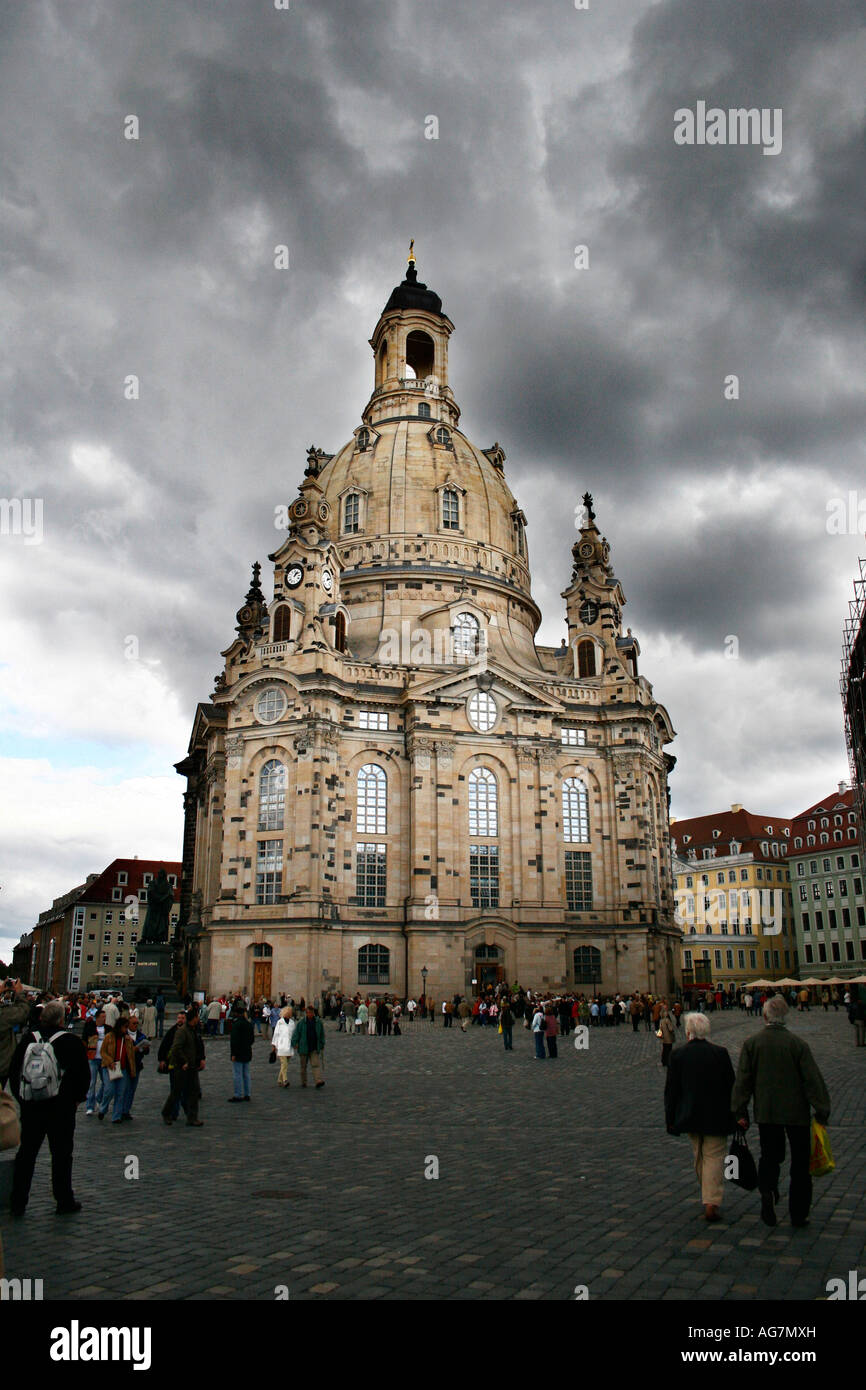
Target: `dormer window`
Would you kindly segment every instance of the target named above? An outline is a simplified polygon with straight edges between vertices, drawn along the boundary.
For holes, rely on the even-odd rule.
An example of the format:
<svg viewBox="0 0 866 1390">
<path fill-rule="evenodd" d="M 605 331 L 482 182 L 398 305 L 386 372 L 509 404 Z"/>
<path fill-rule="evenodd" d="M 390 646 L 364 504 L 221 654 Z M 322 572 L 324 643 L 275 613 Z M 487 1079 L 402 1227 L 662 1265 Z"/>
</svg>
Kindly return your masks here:
<svg viewBox="0 0 866 1390">
<path fill-rule="evenodd" d="M 446 530 L 460 530 L 460 500 L 458 492 L 452 488 L 445 488 L 442 492 L 442 527 Z"/>
<path fill-rule="evenodd" d="M 712 830 L 712 835 L 714 840 L 720 838 L 721 831 L 717 829 Z"/>
<path fill-rule="evenodd" d="M 351 493 L 344 499 L 343 531 L 348 534 L 357 533 L 360 529 L 360 499 L 358 493 Z"/>
<path fill-rule="evenodd" d="M 436 444 L 446 447 L 451 446 L 451 435 L 449 430 L 443 426 L 439 426 L 436 430 L 434 436 Z"/>
<path fill-rule="evenodd" d="M 683 843 L 686 844 L 690 843 L 692 836 L 686 833 L 683 837 Z"/>
<path fill-rule="evenodd" d="M 358 451 L 366 451 L 370 445 L 370 431 L 366 427 L 359 430 L 356 439 Z"/>
</svg>

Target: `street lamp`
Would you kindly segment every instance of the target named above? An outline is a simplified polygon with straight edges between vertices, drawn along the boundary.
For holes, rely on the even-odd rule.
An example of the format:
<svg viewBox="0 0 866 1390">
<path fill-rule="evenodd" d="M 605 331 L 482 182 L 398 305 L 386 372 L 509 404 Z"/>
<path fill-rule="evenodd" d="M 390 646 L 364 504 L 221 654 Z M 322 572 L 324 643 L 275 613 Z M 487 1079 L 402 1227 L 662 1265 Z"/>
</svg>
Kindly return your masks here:
<svg viewBox="0 0 866 1390">
<path fill-rule="evenodd" d="M 426 986 L 428 974 L 428 969 L 426 966 L 421 969 L 422 985 L 422 996 L 424 1000 L 424 1010 L 426 1015 L 428 1003 L 426 992 Z"/>
</svg>

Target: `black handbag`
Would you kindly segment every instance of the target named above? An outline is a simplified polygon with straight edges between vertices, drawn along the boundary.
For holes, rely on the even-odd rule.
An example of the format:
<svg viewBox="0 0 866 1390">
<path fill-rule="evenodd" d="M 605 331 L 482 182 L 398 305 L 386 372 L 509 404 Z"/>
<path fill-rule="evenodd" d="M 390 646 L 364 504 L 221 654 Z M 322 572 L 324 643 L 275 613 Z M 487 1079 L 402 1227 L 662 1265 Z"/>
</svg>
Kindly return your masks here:
<svg viewBox="0 0 866 1390">
<path fill-rule="evenodd" d="M 268 1059 L 268 1063 L 271 1064 L 276 1063 L 277 1059 L 277 1054 L 273 1049 L 269 1055 Z"/>
<path fill-rule="evenodd" d="M 758 1177 L 756 1164 L 747 1144 L 744 1132 L 738 1126 L 734 1133 L 728 1157 L 735 1159 L 735 1165 L 732 1177 L 733 1182 L 744 1190 L 750 1192 L 755 1190 L 758 1185 Z"/>
</svg>

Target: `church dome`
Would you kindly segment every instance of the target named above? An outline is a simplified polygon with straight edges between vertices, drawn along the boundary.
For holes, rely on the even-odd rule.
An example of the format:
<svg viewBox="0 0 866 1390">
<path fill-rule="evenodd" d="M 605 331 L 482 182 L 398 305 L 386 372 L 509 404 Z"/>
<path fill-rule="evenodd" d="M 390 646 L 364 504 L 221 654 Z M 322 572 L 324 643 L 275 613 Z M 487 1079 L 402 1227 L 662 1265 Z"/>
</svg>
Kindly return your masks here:
<svg viewBox="0 0 866 1390">
<path fill-rule="evenodd" d="M 506 630 L 499 655 L 538 665 L 533 641 L 541 617 L 531 595 L 524 517 L 506 481 L 502 447 L 477 448 L 458 427 L 460 411 L 448 381 L 448 341 L 454 326 L 441 311 L 441 298 L 418 281 L 412 256 L 405 281 L 391 293 L 370 341 L 375 361 L 374 389 L 352 439 L 333 456 L 311 448 L 307 473 L 314 481 L 327 520 L 323 525 L 341 560 L 340 592 L 349 620 L 348 646 L 358 656 L 370 657 L 376 648 L 385 613 L 393 620 L 446 628 L 455 619 L 448 606 L 477 611 L 478 622 Z"/>
</svg>

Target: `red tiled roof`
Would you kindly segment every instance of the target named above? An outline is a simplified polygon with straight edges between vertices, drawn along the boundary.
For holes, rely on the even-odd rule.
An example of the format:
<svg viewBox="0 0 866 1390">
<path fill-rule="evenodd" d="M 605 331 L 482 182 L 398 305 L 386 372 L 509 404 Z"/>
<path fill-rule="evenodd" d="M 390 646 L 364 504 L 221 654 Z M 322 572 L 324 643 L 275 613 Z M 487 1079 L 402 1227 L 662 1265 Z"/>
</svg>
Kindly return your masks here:
<svg viewBox="0 0 866 1390">
<path fill-rule="evenodd" d="M 793 823 L 792 835 L 803 839 L 805 847 L 793 850 L 796 855 L 813 854 L 818 847 L 826 850 L 834 845 L 838 848 L 840 842 L 832 839 L 821 847 L 820 836 L 822 830 L 832 835 L 834 829 L 842 828 L 845 837 L 843 843 L 849 844 L 853 843 L 848 833 L 849 826 L 856 828 L 858 822 L 849 822 L 848 813 L 856 810 L 854 795 L 852 788 L 840 793 L 837 789 L 827 797 L 816 803 L 796 817 Z M 839 827 L 834 824 L 833 813 L 843 813 L 843 826 Z M 817 843 L 812 845 L 805 845 L 808 834 L 814 835 Z M 822 816 L 828 819 L 830 825 L 822 827 L 820 823 Z M 810 820 L 815 822 L 814 828 L 810 830 L 808 824 Z"/>
<path fill-rule="evenodd" d="M 763 855 L 760 848 L 761 843 L 778 843 L 785 846 L 785 856 L 790 852 L 791 836 L 783 834 L 786 828 L 792 833 L 792 822 L 787 818 L 770 815 L 762 816 L 742 809 L 736 812 L 731 810 L 675 821 L 670 828 L 671 837 L 676 843 L 678 857 L 684 857 L 693 849 L 699 854 L 705 848 L 714 847 L 719 857 L 730 853 L 730 841 L 736 841 L 744 852 L 752 852 L 760 858 L 779 858 L 770 853 Z"/>
<path fill-rule="evenodd" d="M 174 901 L 179 903 L 180 893 L 181 863 L 161 860 L 153 860 L 118 858 L 113 861 L 88 887 L 79 900 L 83 903 L 109 903 L 113 900 L 111 890 L 119 886 L 123 888 L 125 898 L 126 894 L 138 896 L 139 890 L 144 887 L 144 874 L 149 873 L 155 878 L 160 868 L 165 868 L 167 875 L 175 875 Z M 127 881 L 122 885 L 118 883 L 118 873 L 124 871 L 127 875 Z"/>
</svg>

